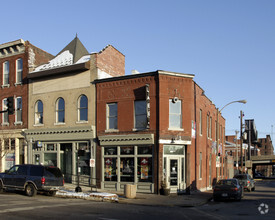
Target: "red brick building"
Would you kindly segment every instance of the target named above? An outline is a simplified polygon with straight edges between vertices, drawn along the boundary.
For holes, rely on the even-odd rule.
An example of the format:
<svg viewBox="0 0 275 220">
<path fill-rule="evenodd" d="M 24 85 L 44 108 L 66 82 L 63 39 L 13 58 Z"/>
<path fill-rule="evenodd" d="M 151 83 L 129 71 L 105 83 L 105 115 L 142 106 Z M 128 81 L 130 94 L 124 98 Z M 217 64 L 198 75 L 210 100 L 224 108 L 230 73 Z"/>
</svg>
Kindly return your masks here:
<svg viewBox="0 0 275 220">
<path fill-rule="evenodd" d="M 0 170 L 3 171 L 16 163 L 16 164 L 23 163 L 25 161 L 26 154 L 26 150 L 24 150 L 24 138 L 21 133 L 23 129 L 28 128 L 28 89 L 27 74 L 38 65 L 46 62 L 54 56 L 38 48 L 26 41 L 20 39 L 9 43 L 0 44 L 0 72 L 1 76 L 0 79 L 1 91 L 0 95 L 1 105 L 1 111 L 6 110 L 7 97 L 13 97 L 15 110 L 14 114 L 10 115 L 6 112 L 1 114 L 0 138 L 1 142 L 0 149 L 1 157 Z"/>
<path fill-rule="evenodd" d="M 205 96 L 204 92 L 193 80 L 194 75 L 162 71 L 138 74 L 95 80 L 97 97 L 97 130 L 98 144 L 96 156 L 97 160 L 97 175 L 102 189 L 123 190 L 126 184 L 136 184 L 138 192 L 158 193 L 164 184 L 174 193 L 179 193 L 191 190 L 204 190 L 212 185 L 215 180 L 224 176 L 224 171 L 222 164 L 224 160 L 224 141 L 225 121 L 211 101 Z"/>
<path fill-rule="evenodd" d="M 258 139 L 259 147 L 261 155 L 274 155 L 274 149 L 272 141 L 270 135 L 266 135 L 266 138 L 260 138 Z M 257 172 L 261 173 L 265 176 L 269 177 L 273 175 L 274 175 L 273 170 L 273 165 L 260 165 L 256 167 Z"/>
</svg>

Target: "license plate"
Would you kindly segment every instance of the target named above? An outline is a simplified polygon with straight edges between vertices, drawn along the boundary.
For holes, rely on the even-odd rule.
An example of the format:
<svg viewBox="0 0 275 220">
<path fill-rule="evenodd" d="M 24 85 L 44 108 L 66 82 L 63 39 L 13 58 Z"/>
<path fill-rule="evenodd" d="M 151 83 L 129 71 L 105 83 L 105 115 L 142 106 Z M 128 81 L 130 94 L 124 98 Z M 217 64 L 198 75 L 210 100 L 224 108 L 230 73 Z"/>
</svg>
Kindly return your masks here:
<svg viewBox="0 0 275 220">
<path fill-rule="evenodd" d="M 222 196 L 223 197 L 227 197 L 229 195 L 227 193 L 223 193 Z"/>
</svg>

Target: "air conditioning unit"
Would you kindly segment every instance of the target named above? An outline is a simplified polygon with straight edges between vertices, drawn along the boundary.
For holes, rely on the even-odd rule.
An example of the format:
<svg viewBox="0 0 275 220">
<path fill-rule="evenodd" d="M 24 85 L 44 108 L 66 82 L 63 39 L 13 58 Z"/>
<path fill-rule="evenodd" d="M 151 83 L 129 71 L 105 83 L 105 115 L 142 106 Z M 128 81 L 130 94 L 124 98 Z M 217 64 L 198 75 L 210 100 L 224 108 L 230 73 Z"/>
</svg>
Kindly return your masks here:
<svg viewBox="0 0 275 220">
<path fill-rule="evenodd" d="M 173 103 L 176 103 L 178 101 L 178 97 L 174 97 L 172 100 Z"/>
</svg>

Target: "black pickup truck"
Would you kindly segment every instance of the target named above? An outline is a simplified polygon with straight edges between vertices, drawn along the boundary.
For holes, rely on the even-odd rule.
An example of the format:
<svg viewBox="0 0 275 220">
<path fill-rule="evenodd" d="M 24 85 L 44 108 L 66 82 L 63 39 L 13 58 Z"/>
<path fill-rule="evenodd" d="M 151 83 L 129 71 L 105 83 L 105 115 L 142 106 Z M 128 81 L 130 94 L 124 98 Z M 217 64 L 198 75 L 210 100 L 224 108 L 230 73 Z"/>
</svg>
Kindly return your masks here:
<svg viewBox="0 0 275 220">
<path fill-rule="evenodd" d="M 53 166 L 49 166 L 35 165 L 28 164 L 24 165 L 16 165 L 12 167 L 4 173 L 0 173 L 0 194 L 5 190 L 16 190 L 25 191 L 27 196 L 35 196 L 39 190 L 41 192 L 46 192 L 47 194 L 52 196 L 55 195 L 57 190 L 64 185 L 64 179 L 62 173 L 59 168 Z"/>
</svg>

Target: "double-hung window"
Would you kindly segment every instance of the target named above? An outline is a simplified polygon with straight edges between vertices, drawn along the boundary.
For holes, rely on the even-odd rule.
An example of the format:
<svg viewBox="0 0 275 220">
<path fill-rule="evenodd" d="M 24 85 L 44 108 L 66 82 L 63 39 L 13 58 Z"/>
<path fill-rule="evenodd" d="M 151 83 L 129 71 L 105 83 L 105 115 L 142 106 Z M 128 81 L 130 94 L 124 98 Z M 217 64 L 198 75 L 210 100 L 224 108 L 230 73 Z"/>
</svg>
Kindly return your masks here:
<svg viewBox="0 0 275 220">
<path fill-rule="evenodd" d="M 169 129 L 182 129 L 182 104 L 181 100 L 170 99 L 169 102 Z"/>
<path fill-rule="evenodd" d="M 147 125 L 147 113 L 146 106 L 147 104 L 145 100 L 140 100 L 142 101 L 136 101 L 134 102 L 135 112 L 135 129 L 142 130 L 142 129 L 146 129 Z"/>
<path fill-rule="evenodd" d="M 9 122 L 8 112 L 3 112 L 2 115 L 2 125 L 7 125 Z M 7 98 L 6 98 L 2 100 L 2 111 L 4 111 L 8 109 L 7 106 Z"/>
<path fill-rule="evenodd" d="M 117 129 L 117 103 L 111 103 L 107 104 L 107 130 L 110 130 Z"/>
<path fill-rule="evenodd" d="M 9 84 L 9 61 L 5 61 L 3 64 L 3 86 L 8 86 Z"/>
<path fill-rule="evenodd" d="M 20 58 L 16 60 L 16 84 L 18 84 L 22 83 L 23 66 L 23 62 L 22 58 Z"/>
<path fill-rule="evenodd" d="M 22 123 L 22 97 L 18 97 L 16 98 L 15 107 L 15 114 L 16 122 L 14 123 Z"/>
</svg>

